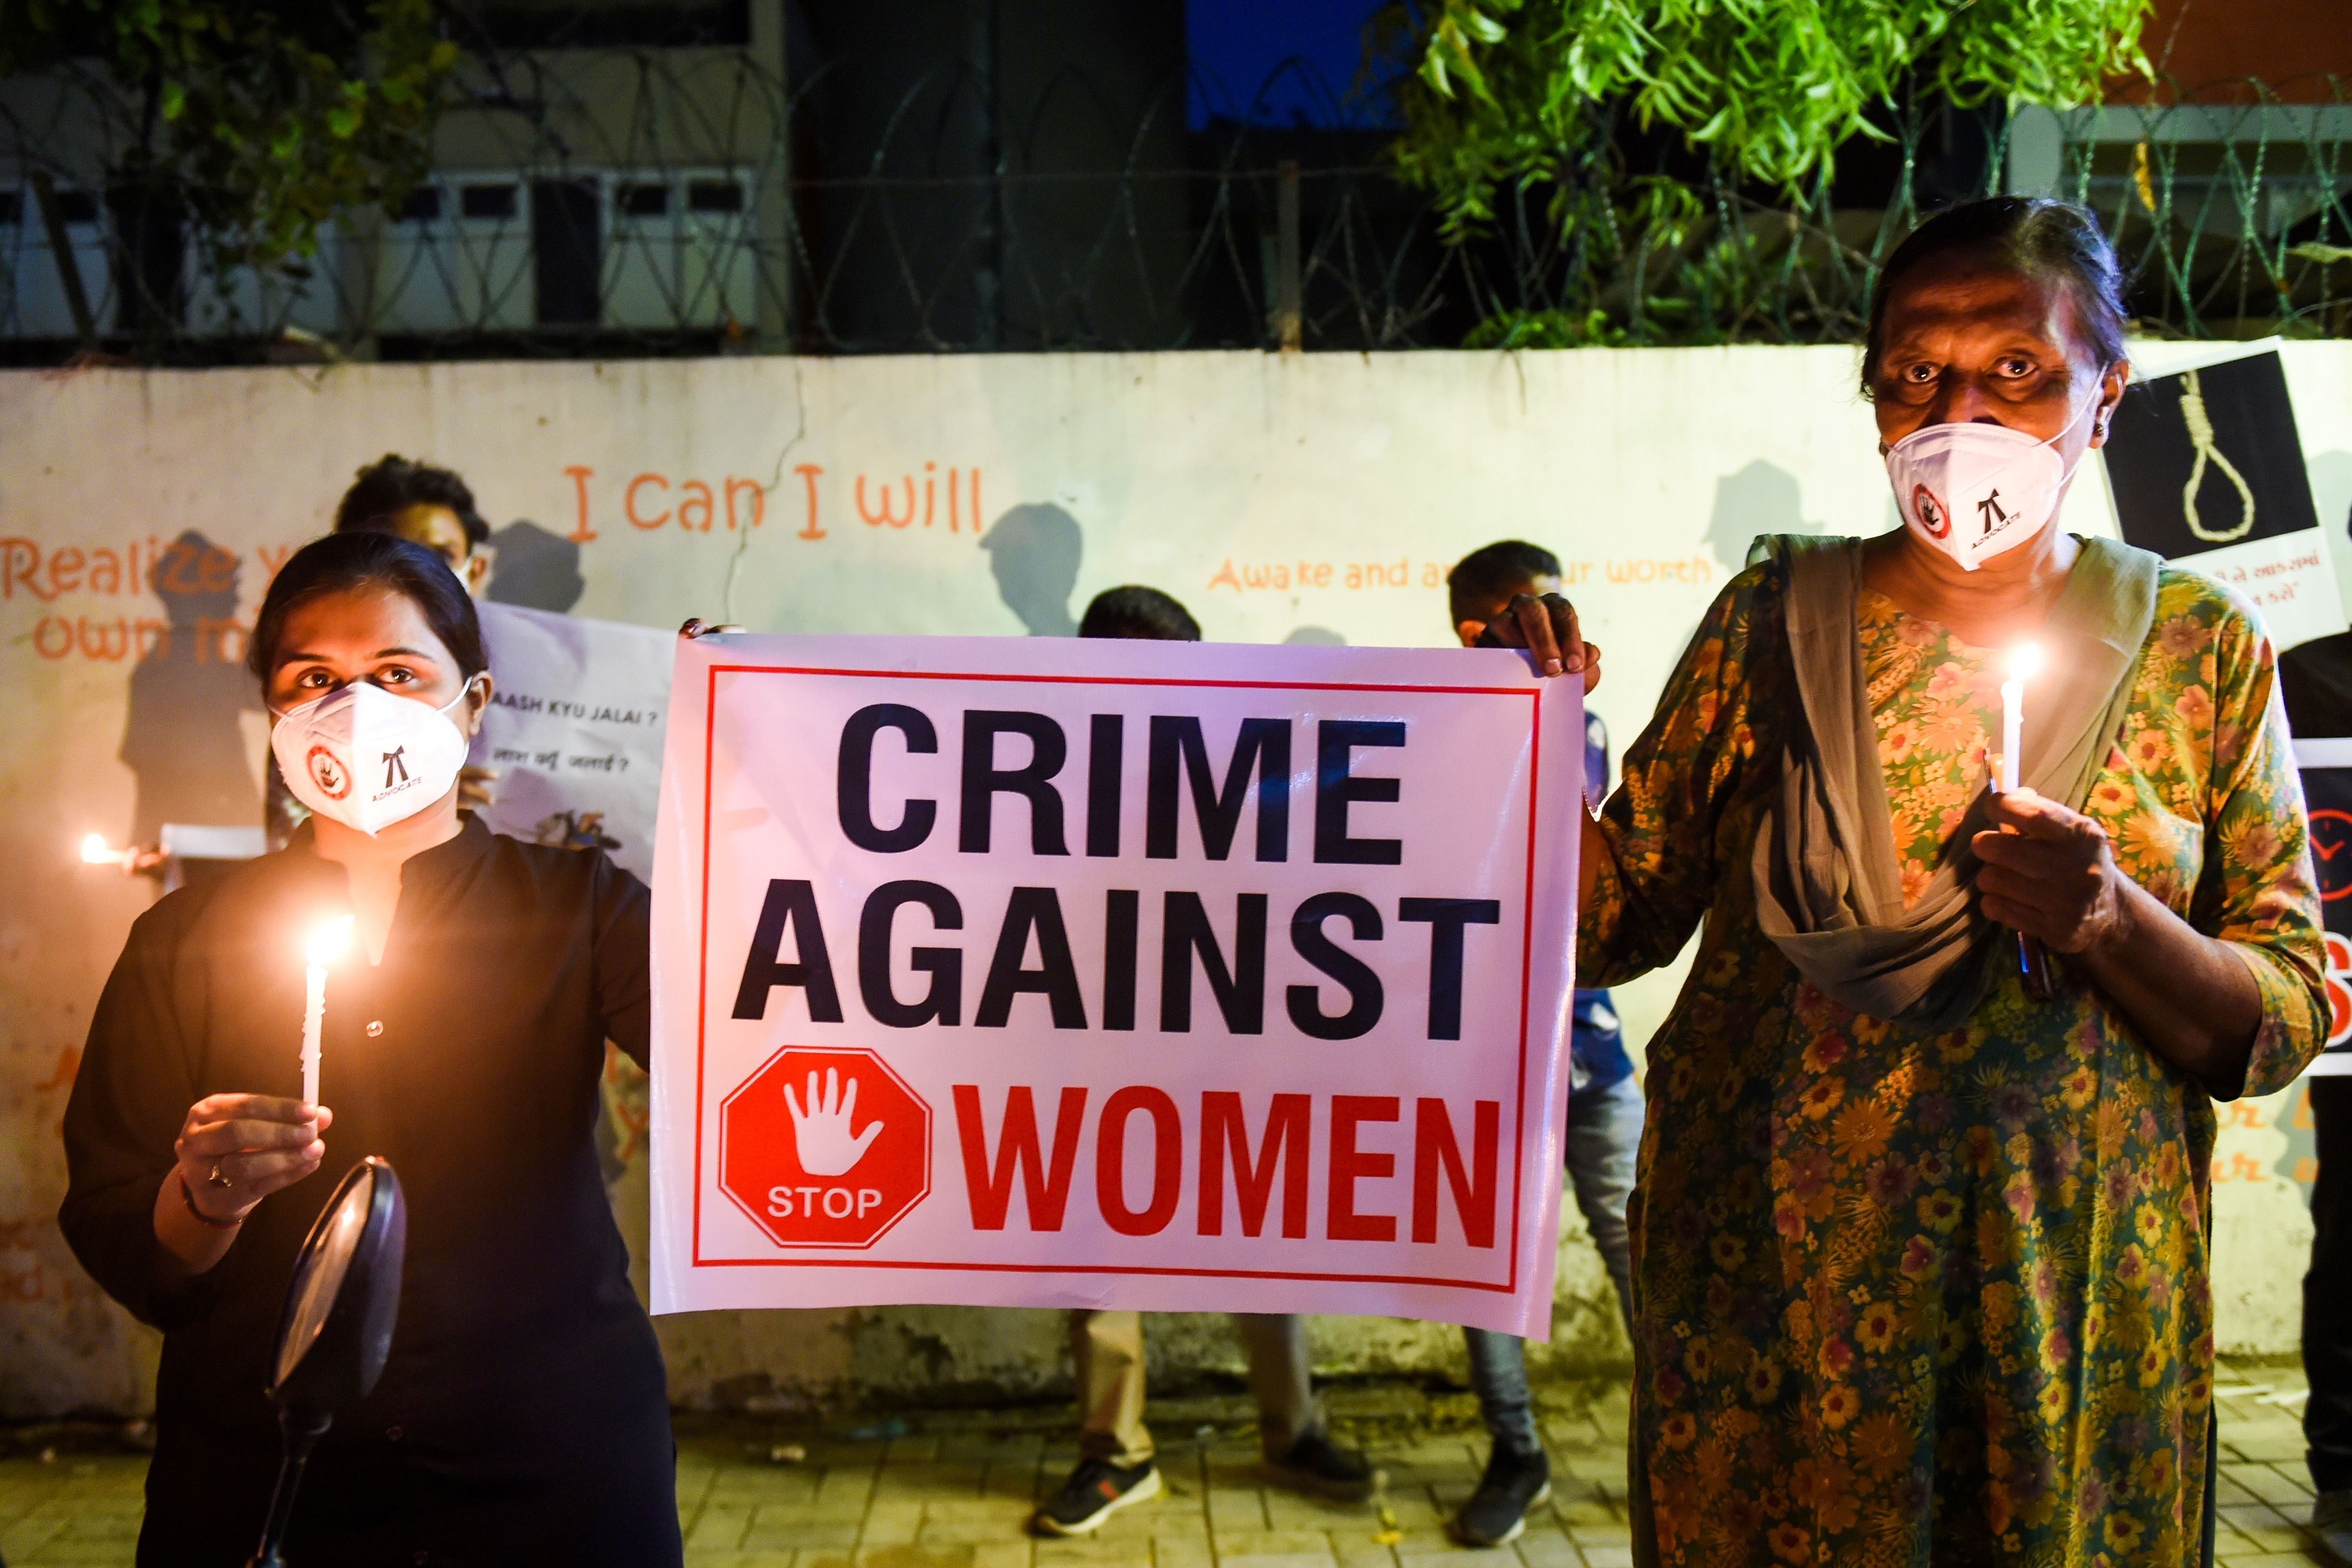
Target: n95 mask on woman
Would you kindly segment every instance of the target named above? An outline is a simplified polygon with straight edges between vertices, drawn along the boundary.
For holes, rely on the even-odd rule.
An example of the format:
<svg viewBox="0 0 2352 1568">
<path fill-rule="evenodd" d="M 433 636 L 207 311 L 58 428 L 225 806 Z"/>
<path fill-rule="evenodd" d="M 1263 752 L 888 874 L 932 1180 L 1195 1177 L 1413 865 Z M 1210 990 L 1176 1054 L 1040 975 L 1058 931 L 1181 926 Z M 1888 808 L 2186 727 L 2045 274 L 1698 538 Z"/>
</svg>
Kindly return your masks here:
<svg viewBox="0 0 2352 1568">
<path fill-rule="evenodd" d="M 2043 441 L 1998 423 L 1977 422 L 1933 424 L 1907 435 L 1888 449 L 1885 460 L 1900 512 L 1913 534 L 1972 572 L 1985 560 L 2030 541 L 2053 518 L 2071 473 L 2054 446 L 2082 417 L 2080 411 L 2061 431 Z"/>
<path fill-rule="evenodd" d="M 473 687 L 470 679 L 457 698 L 438 709 L 363 682 L 351 684 L 280 716 L 271 734 L 271 748 L 291 793 L 312 811 L 372 836 L 436 803 L 454 787 L 469 748 L 469 741 L 448 715 Z"/>
</svg>

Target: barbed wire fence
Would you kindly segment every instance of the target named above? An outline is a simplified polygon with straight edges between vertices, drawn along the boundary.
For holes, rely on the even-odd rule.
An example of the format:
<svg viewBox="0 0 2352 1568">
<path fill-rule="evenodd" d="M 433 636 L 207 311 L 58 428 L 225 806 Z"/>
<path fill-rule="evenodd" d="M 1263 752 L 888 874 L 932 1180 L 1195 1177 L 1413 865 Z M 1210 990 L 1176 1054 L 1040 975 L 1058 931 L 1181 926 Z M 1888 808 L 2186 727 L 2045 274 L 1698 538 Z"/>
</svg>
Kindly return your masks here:
<svg viewBox="0 0 2352 1568">
<path fill-rule="evenodd" d="M 1624 233 L 1600 286 L 1541 186 L 1509 192 L 1484 233 L 1448 244 L 1436 202 L 1392 176 L 1379 109 L 1292 62 L 1244 98 L 1181 71 L 1138 99 L 1066 70 L 1014 106 L 963 60 L 917 72 L 833 60 L 789 79 L 737 48 L 518 52 L 476 57 L 436 134 L 435 171 L 398 211 L 338 214 L 312 255 L 263 268 L 219 263 L 202 235 L 107 183 L 137 133 L 136 115 L 110 81 L 77 70 L 0 84 L 0 362 L 45 363 L 98 351 L 162 363 L 229 363 L 272 358 L 614 357 L 740 351 L 821 353 L 1296 348 L 1358 351 L 1570 342 L 1823 342 L 1858 340 L 1875 269 L 1924 210 L 1946 199 L 2014 187 L 2092 206 L 2126 262 L 2141 330 L 2168 337 L 2352 336 L 2352 94 L 2340 79 L 2164 89 L 2164 105 L 1972 116 L 1933 105 L 1889 117 L 1885 136 L 1800 197 L 1680 167 L 1705 218 L 1676 236 Z M 1318 99 L 1314 126 L 1258 124 L 1278 93 Z"/>
</svg>

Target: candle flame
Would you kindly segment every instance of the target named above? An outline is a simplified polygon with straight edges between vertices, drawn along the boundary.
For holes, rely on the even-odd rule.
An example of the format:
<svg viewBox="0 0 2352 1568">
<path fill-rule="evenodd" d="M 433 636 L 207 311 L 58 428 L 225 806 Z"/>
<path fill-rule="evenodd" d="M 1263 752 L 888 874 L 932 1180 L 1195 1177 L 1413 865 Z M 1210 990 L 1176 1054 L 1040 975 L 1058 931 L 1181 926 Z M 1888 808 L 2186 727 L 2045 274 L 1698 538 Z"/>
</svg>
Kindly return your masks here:
<svg viewBox="0 0 2352 1568">
<path fill-rule="evenodd" d="M 2027 643 L 2019 645 L 2012 650 L 2009 657 L 2009 675 L 2011 680 L 2021 681 L 2032 678 L 2040 673 L 2042 665 L 2042 653 L 2037 644 Z"/>
<path fill-rule="evenodd" d="M 313 967 L 323 967 L 341 955 L 348 946 L 352 927 L 352 916 L 345 915 L 321 923 L 312 930 L 304 946 L 307 962 Z"/>
<path fill-rule="evenodd" d="M 83 839 L 80 845 L 80 859 L 84 863 L 94 864 L 117 863 L 122 861 L 123 854 L 110 848 L 102 835 L 93 831 Z"/>
</svg>

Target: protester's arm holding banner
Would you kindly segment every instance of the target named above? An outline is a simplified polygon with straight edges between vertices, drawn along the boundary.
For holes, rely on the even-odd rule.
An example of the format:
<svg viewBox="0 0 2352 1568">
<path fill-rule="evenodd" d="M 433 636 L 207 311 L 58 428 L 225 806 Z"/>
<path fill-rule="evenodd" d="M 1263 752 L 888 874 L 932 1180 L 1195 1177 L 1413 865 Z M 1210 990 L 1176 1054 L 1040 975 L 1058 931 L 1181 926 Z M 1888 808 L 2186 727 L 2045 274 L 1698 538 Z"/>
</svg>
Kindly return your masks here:
<svg viewBox="0 0 2352 1568">
<path fill-rule="evenodd" d="M 1524 593 L 1515 596 L 1478 638 L 1477 646 L 1520 650 L 1528 653 L 1538 674 L 1550 678 L 1568 674 L 1580 674 L 1584 694 L 1596 690 L 1601 676 L 1600 646 L 1582 638 L 1580 619 L 1571 601 L 1553 591 L 1540 596 Z M 1599 835 L 1594 813 L 1588 809 L 1580 832 L 1579 902 L 1580 916 L 1591 901 L 1595 880 L 1606 849 Z"/>
<path fill-rule="evenodd" d="M 1748 642 L 1759 572 L 1752 569 L 1724 590 L 1701 622 L 1663 693 L 1653 721 L 1623 753 L 1620 787 L 1601 810 L 1585 816 L 1580 861 L 1579 983 L 1594 987 L 1619 984 L 1670 963 L 1686 943 L 1717 894 L 1716 828 L 1719 811 L 1754 747 L 1748 729 Z M 1589 692 L 1600 679 L 1600 648 L 1582 639 L 1575 608 L 1559 594 L 1519 597 L 1487 633 L 1499 645 L 1527 649 L 1540 672 L 1581 675 Z"/>
</svg>

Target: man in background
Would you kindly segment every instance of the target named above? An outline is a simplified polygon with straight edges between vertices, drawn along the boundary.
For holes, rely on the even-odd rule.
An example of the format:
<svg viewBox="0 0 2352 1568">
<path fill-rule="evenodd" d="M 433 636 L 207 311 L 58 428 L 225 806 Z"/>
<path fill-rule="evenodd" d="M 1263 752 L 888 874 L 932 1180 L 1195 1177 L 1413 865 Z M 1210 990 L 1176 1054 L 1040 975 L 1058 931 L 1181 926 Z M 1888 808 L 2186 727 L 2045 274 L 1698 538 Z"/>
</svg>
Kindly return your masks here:
<svg viewBox="0 0 2352 1568">
<path fill-rule="evenodd" d="M 481 597 L 492 566 L 488 525 L 478 511 L 472 492 L 461 476 L 453 471 L 389 454 L 374 464 L 361 468 L 337 507 L 333 532 L 374 531 L 392 533 L 439 553 L 474 598 Z"/>
<path fill-rule="evenodd" d="M 1070 1312 L 1069 1330 L 1081 1424 L 1080 1460 L 1063 1485 L 1034 1512 L 1031 1528 L 1040 1535 L 1089 1535 L 1119 1508 L 1160 1495 L 1162 1487 L 1150 1435 L 1144 1424 L 1145 1353 L 1140 1314 L 1134 1312 L 1080 1310 Z M 1246 1350 L 1265 1468 L 1280 1482 L 1337 1500 L 1359 1502 L 1370 1497 L 1380 1479 L 1360 1453 L 1335 1446 L 1326 1432 L 1324 1415 L 1312 1391 L 1305 1325 L 1297 1314 L 1235 1313 L 1231 1316 Z M 1155 589 L 1129 585 L 1107 591 L 1091 601 L 1077 628 L 1079 637 L 1199 642 L 1202 630 L 1180 601 Z"/>
<path fill-rule="evenodd" d="M 1565 1162 L 1580 1208 L 1612 1280 L 1630 1333 L 1630 1242 L 1626 1216 L 1643 1120 L 1643 1101 L 1607 991 L 1580 988 L 1575 992 L 1570 1053 L 1570 1091 L 1563 1142 Z M 1482 1480 L 1454 1519 L 1454 1533 L 1465 1545 L 1500 1546 L 1521 1534 L 1527 1513 L 1549 1497 L 1549 1463 L 1536 1429 L 1521 1338 L 1465 1327 L 1471 1381 L 1494 1442 Z M 1456 636 L 1465 647 L 1475 646 L 1486 627 L 1517 595 L 1557 592 L 1561 585 L 1561 566 L 1552 552 L 1521 540 L 1490 543 L 1462 559 L 1448 576 L 1450 612 Z M 1586 797 L 1590 810 L 1606 795 L 1610 765 L 1606 727 L 1597 716 L 1587 715 Z"/>
</svg>

